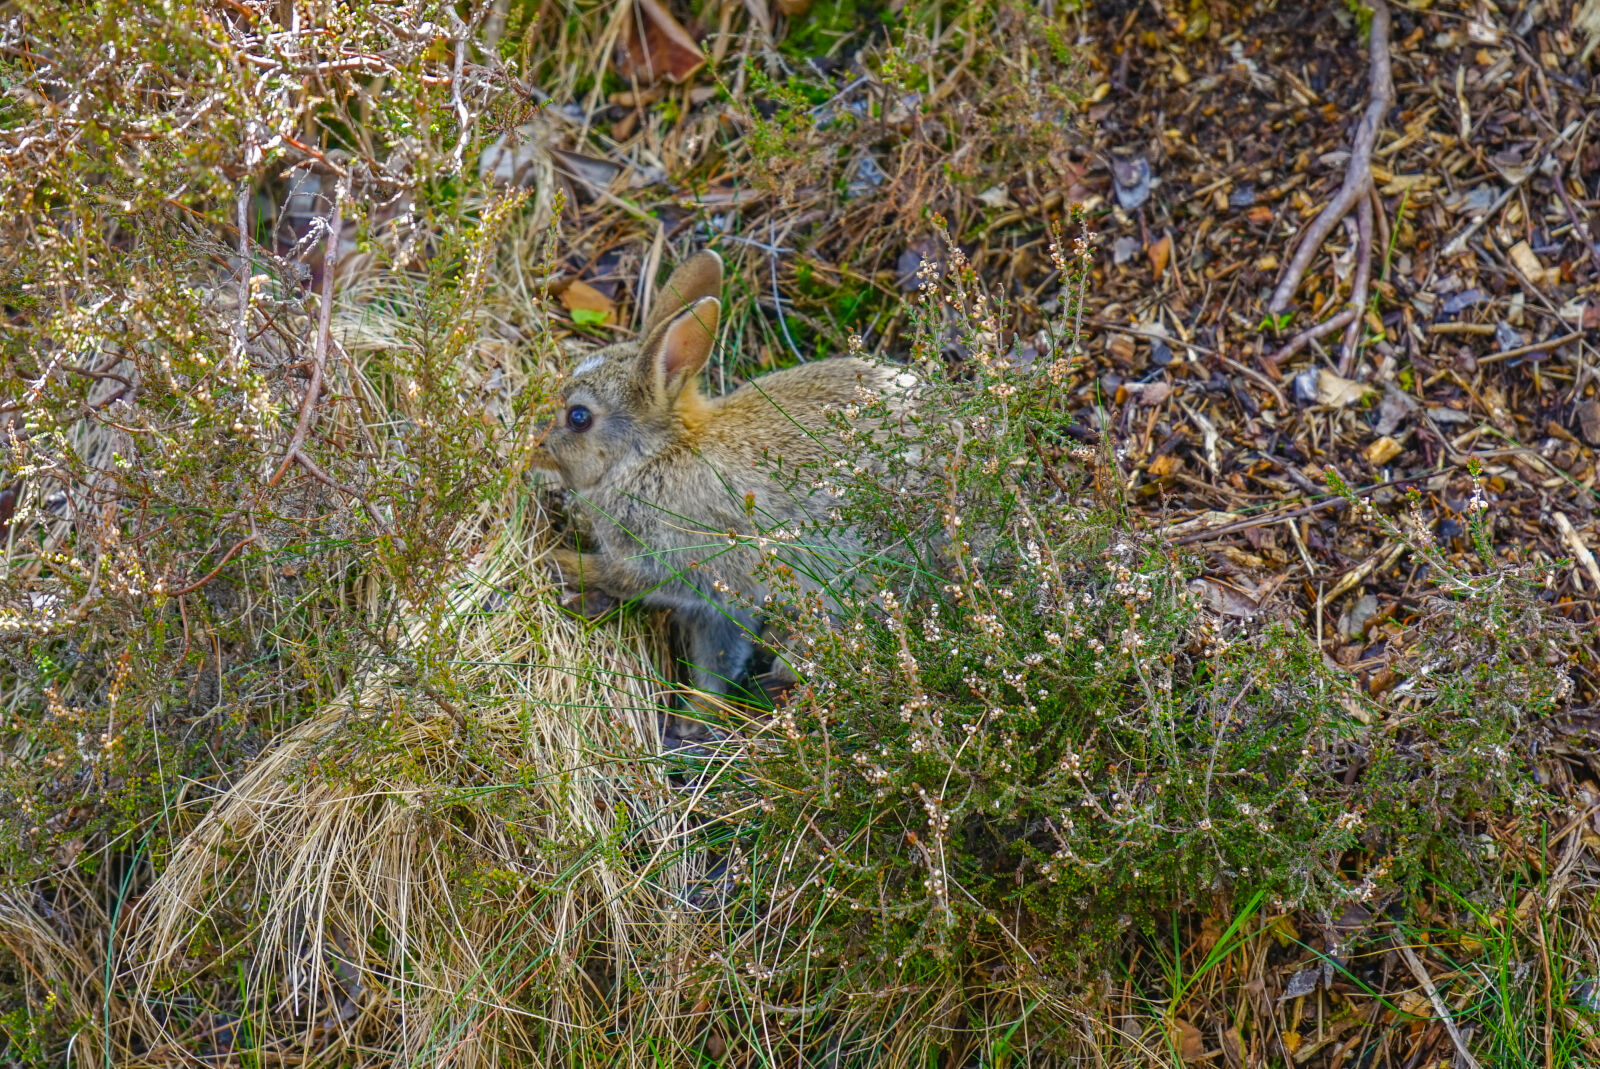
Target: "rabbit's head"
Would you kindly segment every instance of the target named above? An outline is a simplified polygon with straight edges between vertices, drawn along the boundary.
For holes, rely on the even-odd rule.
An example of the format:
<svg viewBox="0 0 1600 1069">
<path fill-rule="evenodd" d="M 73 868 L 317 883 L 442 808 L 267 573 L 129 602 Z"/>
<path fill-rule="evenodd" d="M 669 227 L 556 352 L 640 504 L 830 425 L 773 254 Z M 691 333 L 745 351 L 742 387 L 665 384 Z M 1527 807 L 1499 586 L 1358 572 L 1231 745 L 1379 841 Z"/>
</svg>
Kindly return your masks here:
<svg viewBox="0 0 1600 1069">
<path fill-rule="evenodd" d="M 545 439 L 545 448 L 569 489 L 581 492 L 593 488 L 620 465 L 658 455 L 683 438 L 705 414 L 706 401 L 699 389 L 698 377 L 711 353 L 719 320 L 723 267 L 719 255 L 706 249 L 676 268 L 653 304 L 640 339 L 599 348 L 578 365 L 563 387 L 562 407 Z"/>
</svg>

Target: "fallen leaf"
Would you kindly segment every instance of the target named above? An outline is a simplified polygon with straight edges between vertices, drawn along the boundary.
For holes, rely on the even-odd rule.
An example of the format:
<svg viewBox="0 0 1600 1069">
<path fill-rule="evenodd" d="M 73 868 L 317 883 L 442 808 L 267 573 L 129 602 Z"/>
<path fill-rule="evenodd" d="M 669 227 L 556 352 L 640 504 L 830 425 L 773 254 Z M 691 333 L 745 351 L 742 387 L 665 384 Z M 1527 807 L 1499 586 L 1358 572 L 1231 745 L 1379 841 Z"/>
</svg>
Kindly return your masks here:
<svg viewBox="0 0 1600 1069">
<path fill-rule="evenodd" d="M 1374 440 L 1362 451 L 1368 462 L 1376 466 L 1381 466 L 1388 463 L 1403 451 L 1403 447 L 1393 438 L 1386 435 Z"/>
<path fill-rule="evenodd" d="M 1519 271 L 1535 285 L 1548 285 L 1559 281 L 1559 268 L 1547 268 L 1532 250 L 1526 240 L 1518 242 L 1508 250 L 1508 254 Z"/>
<path fill-rule="evenodd" d="M 1140 405 L 1151 406 L 1159 404 L 1167 399 L 1173 390 L 1170 383 L 1163 381 L 1142 384 L 1127 384 L 1128 391 Z"/>
<path fill-rule="evenodd" d="M 1473 418 L 1470 413 L 1445 405 L 1430 405 L 1427 409 L 1427 415 L 1437 423 L 1450 424 L 1461 424 L 1473 422 Z"/>
<path fill-rule="evenodd" d="M 1127 335 L 1118 334 L 1112 337 L 1107 344 L 1107 349 L 1114 362 L 1125 367 L 1130 366 L 1135 355 L 1136 347 L 1134 339 Z"/>
<path fill-rule="evenodd" d="M 1126 211 L 1133 211 L 1148 200 L 1151 190 L 1151 166 L 1143 156 L 1130 157 L 1112 157 L 1112 168 L 1115 193 L 1119 204 Z"/>
<path fill-rule="evenodd" d="M 1292 975 L 1284 992 L 1279 998 L 1280 1002 L 1302 997 L 1315 991 L 1321 982 L 1323 970 L 1321 961 L 1301 968 Z"/>
<path fill-rule="evenodd" d="M 1429 189 L 1438 183 L 1437 176 L 1420 174 L 1396 175 L 1379 190 L 1384 195 L 1397 195 Z"/>
<path fill-rule="evenodd" d="M 1600 448 L 1600 400 L 1589 400 L 1578 405 L 1574 413 L 1574 423 L 1579 433 L 1585 441 L 1595 448 Z"/>
<path fill-rule="evenodd" d="M 541 123 L 529 123 L 506 132 L 485 148 L 478 160 L 479 174 L 501 184 L 533 185 L 542 164 L 548 166 L 549 154 L 544 144 L 545 129 Z"/>
<path fill-rule="evenodd" d="M 1149 476 L 1156 479 L 1166 479 L 1180 471 L 1183 465 L 1182 458 L 1172 453 L 1167 453 L 1156 457 L 1150 461 L 1146 469 Z"/>
<path fill-rule="evenodd" d="M 1381 437 L 1389 436 L 1419 408 L 1418 403 L 1409 395 L 1391 385 L 1386 388 L 1384 397 L 1379 403 L 1377 410 L 1378 418 L 1373 427 L 1374 433 Z"/>
<path fill-rule="evenodd" d="M 1430 1018 L 1433 1014 L 1433 1007 L 1431 1001 L 1426 993 L 1420 990 L 1406 993 L 1399 1000 L 1398 1008 L 1401 1014 L 1409 1018 Z"/>
<path fill-rule="evenodd" d="M 664 97 L 665 91 L 659 87 L 642 88 L 637 94 L 629 89 L 610 94 L 608 98 L 609 103 L 618 107 L 631 108 L 646 106 L 657 102 Z"/>
<path fill-rule="evenodd" d="M 726 1043 L 718 1029 L 714 1028 L 709 1031 L 705 1041 L 704 1048 L 705 1054 L 714 1061 L 720 1059 L 726 1050 Z"/>
<path fill-rule="evenodd" d="M 1376 597 L 1370 594 L 1364 594 L 1354 600 L 1345 613 L 1341 614 L 1338 626 L 1340 635 L 1347 640 L 1359 638 L 1364 636 L 1367 624 L 1377 613 L 1379 605 Z"/>
<path fill-rule="evenodd" d="M 1244 619 L 1253 618 L 1261 612 L 1261 605 L 1233 587 L 1204 579 L 1194 579 L 1189 585 L 1190 591 L 1201 596 L 1208 609 L 1221 615 Z"/>
<path fill-rule="evenodd" d="M 775 5 L 778 12 L 788 17 L 795 18 L 804 16 L 809 12 L 813 0 L 776 0 Z"/>
<path fill-rule="evenodd" d="M 1227 1030 L 1223 1035 L 1222 1048 L 1226 1061 L 1231 1069 L 1240 1069 L 1244 1063 L 1244 1046 L 1240 1029 L 1234 1027 Z"/>
<path fill-rule="evenodd" d="M 1147 250 L 1147 255 L 1151 263 L 1153 274 L 1158 277 L 1163 274 L 1169 260 L 1172 247 L 1171 235 L 1164 235 L 1161 239 L 1150 246 Z"/>
<path fill-rule="evenodd" d="M 583 323 L 604 323 L 610 318 L 614 310 L 614 302 L 600 291 L 582 280 L 573 280 L 561 291 L 559 298 L 564 307 L 573 314 L 574 320 Z"/>
<path fill-rule="evenodd" d="M 1489 300 L 1488 296 L 1476 288 L 1471 288 L 1450 296 L 1440 303 L 1440 313 L 1447 316 L 1454 316 L 1467 309 Z"/>
<path fill-rule="evenodd" d="M 1316 403 L 1329 407 L 1340 408 L 1360 402 L 1374 392 L 1370 386 L 1344 378 L 1323 368 L 1319 373 L 1316 389 Z"/>
<path fill-rule="evenodd" d="M 617 73 L 625 81 L 635 81 L 642 85 L 650 85 L 662 80 L 677 83 L 687 82 L 705 63 L 705 58 L 697 43 L 658 0 L 634 0 L 632 16 L 626 20 L 626 27 L 619 45 Z"/>
<path fill-rule="evenodd" d="M 1178 1018 L 1173 1021 L 1173 1042 L 1177 1049 L 1182 1060 L 1186 1062 L 1197 1061 L 1205 1056 L 1203 1033 L 1196 1026 L 1184 1019 Z"/>
<path fill-rule="evenodd" d="M 621 165 L 596 157 L 553 147 L 547 149 L 557 171 L 587 186 L 594 191 L 605 191 L 623 170 Z"/>
<path fill-rule="evenodd" d="M 1013 207 L 1014 204 L 1007 189 L 1000 185 L 994 185 L 977 194 L 979 201 L 992 208 L 1000 209 Z"/>
</svg>

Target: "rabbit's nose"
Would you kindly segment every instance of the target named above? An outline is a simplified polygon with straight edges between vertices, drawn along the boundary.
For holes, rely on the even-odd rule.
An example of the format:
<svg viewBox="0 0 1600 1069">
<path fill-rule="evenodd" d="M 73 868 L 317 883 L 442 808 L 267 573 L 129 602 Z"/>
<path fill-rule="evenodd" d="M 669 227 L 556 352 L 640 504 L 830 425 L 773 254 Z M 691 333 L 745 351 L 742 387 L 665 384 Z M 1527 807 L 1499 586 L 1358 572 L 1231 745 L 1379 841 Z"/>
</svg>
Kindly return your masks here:
<svg viewBox="0 0 1600 1069">
<path fill-rule="evenodd" d="M 530 467 L 539 470 L 559 470 L 559 465 L 554 456 L 542 443 L 536 443 L 530 454 Z"/>
</svg>

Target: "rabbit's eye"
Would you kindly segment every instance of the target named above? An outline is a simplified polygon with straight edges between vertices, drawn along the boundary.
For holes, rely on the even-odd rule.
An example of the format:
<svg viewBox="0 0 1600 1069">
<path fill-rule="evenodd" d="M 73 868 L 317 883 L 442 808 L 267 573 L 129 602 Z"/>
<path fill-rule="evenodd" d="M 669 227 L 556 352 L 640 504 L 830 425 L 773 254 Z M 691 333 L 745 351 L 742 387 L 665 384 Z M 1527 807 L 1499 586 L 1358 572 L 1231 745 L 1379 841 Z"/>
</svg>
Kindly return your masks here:
<svg viewBox="0 0 1600 1069">
<path fill-rule="evenodd" d="M 567 418 L 568 426 L 575 432 L 582 432 L 588 430 L 594 420 L 592 414 L 586 406 L 574 405 L 567 410 Z"/>
</svg>

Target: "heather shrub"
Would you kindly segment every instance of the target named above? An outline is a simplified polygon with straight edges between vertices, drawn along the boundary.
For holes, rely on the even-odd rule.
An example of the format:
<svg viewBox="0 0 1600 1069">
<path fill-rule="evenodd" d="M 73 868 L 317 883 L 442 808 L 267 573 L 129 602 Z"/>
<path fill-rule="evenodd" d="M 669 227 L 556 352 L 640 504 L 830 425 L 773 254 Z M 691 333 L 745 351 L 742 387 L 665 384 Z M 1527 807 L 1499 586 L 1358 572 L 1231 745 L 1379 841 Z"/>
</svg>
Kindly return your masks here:
<svg viewBox="0 0 1600 1069">
<path fill-rule="evenodd" d="M 1070 1042 L 1075 1017 L 1155 932 L 1183 915 L 1379 907 L 1449 880 L 1497 908 L 1488 822 L 1535 830 L 1548 802 L 1525 761 L 1529 729 L 1563 702 L 1572 635 L 1541 599 L 1538 574 L 1487 553 L 1482 508 L 1468 516 L 1481 556 L 1470 570 L 1438 550 L 1422 525 L 1363 515 L 1416 565 L 1416 594 L 1381 624 L 1387 666 L 1367 684 L 1327 661 L 1303 626 L 1275 613 L 1248 622 L 1213 614 L 1199 566 L 1122 501 L 1122 459 L 1082 413 L 1087 372 L 1077 362 L 1093 238 L 1055 241 L 1059 314 L 1043 333 L 1020 337 L 954 242 L 929 253 L 902 332 L 876 335 L 920 380 L 921 414 L 903 429 L 869 401 L 839 417 L 847 449 L 823 468 L 775 473 L 841 500 L 827 525 L 764 535 L 778 579 L 847 526 L 868 545 L 844 582 L 773 608 L 770 640 L 802 680 L 775 708 L 729 706 L 722 739 L 670 751 L 664 715 L 682 712 L 659 618 L 630 609 L 598 623 L 566 613 L 542 556 L 559 534 L 558 500 L 526 479 L 536 414 L 563 362 L 547 329 L 554 275 L 598 264 L 587 244 L 561 265 L 542 209 L 564 212 L 552 175 L 528 196 L 491 187 L 475 169 L 486 145 L 529 119 L 540 85 L 558 101 L 603 89 L 571 56 L 609 55 L 627 5 L 576 6 L 557 19 L 537 5 L 104 3 L 6 7 L 0 63 L 0 357 L 7 366 L 0 465 L 0 677 L 7 756 L 0 769 L 0 1020 L 10 1063 L 163 1065 L 186 1059 L 327 1064 L 917 1063 L 983 1035 L 1030 1052 Z M 844 68 L 754 54 L 723 115 L 701 100 L 684 172 L 784 192 L 816 189 L 873 273 L 903 248 L 921 206 L 957 204 L 966 227 L 1012 227 L 1071 193 L 1069 9 L 909 4 Z M 898 293 L 872 279 L 818 281 L 778 200 L 758 249 L 789 350 L 779 270 L 795 270 L 800 342 L 899 316 Z M 708 211 L 684 229 L 624 199 L 610 204 L 645 229 L 595 237 L 632 249 L 762 238 L 758 214 Z M 876 5 L 817 4 L 816 36 Z M 606 314 L 573 308 L 573 325 L 604 335 Z M 694 101 L 684 85 L 657 115 Z"/>
<path fill-rule="evenodd" d="M 952 242 L 945 270 L 925 264 L 913 362 L 925 381 L 920 420 L 905 436 L 861 434 L 854 453 L 809 476 L 844 495 L 837 520 L 873 535 L 865 593 L 843 588 L 795 604 L 797 641 L 787 651 L 804 679 L 750 751 L 753 792 L 730 792 L 725 804 L 766 818 L 732 822 L 751 927 L 726 965 L 768 999 L 888 1018 L 912 1002 L 948 1007 L 951 1027 L 1066 1005 L 1127 943 L 1118 937 L 1189 908 L 1243 908 L 1247 902 L 1334 916 L 1352 901 L 1375 905 L 1427 878 L 1472 874 L 1481 863 L 1477 833 L 1488 818 L 1537 812 L 1546 800 L 1515 745 L 1520 732 L 1556 708 L 1568 685 L 1561 665 L 1573 636 L 1539 601 L 1536 575 L 1488 557 L 1476 573 L 1457 568 L 1412 528 L 1386 526 L 1432 573 L 1433 588 L 1388 641 L 1395 660 L 1384 686 L 1367 688 L 1319 655 L 1313 636 L 1286 619 L 1227 624 L 1205 607 L 1194 565 L 1123 508 L 1113 448 L 1077 446 L 1067 433 L 1081 302 L 1092 249 L 1089 236 L 1054 253 L 1063 277 L 1062 314 L 1044 337 L 1017 339 Z"/>
</svg>

